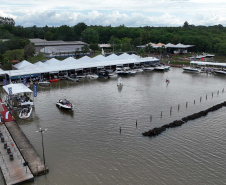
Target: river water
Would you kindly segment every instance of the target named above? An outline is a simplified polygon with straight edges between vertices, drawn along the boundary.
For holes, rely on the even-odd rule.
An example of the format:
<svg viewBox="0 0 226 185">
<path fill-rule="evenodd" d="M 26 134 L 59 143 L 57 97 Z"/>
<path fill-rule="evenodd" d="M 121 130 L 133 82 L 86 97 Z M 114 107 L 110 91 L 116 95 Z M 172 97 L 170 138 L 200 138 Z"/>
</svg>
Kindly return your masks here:
<svg viewBox="0 0 226 185">
<path fill-rule="evenodd" d="M 116 79 L 87 81 L 75 83 L 64 81 L 53 84 L 49 87 L 38 87 L 38 95 L 35 99 L 35 110 L 30 120 L 19 120 L 14 112 L 17 122 L 38 153 L 42 158 L 41 134 L 34 132 L 40 128 L 49 128 L 44 135 L 45 157 L 49 172 L 46 176 L 37 177 L 34 182 L 25 185 L 97 185 L 101 184 L 108 185 L 135 185 L 139 184 L 146 185 L 187 185 L 226 184 L 225 168 L 226 160 L 226 133 L 225 114 L 226 108 L 210 113 L 205 117 L 188 122 L 180 127 L 168 129 L 159 136 L 151 138 L 142 136 L 142 132 L 147 131 L 208 108 L 226 100 L 226 77 L 213 75 L 185 73 L 181 68 L 171 68 L 169 72 L 144 72 L 133 77 L 123 77 L 123 87 L 118 89 Z M 74 106 L 74 112 L 62 111 L 56 107 L 55 102 L 66 97 Z M 170 84 L 165 83 L 166 77 L 170 80 Z M 172 115 L 169 114 L 172 106 Z"/>
</svg>

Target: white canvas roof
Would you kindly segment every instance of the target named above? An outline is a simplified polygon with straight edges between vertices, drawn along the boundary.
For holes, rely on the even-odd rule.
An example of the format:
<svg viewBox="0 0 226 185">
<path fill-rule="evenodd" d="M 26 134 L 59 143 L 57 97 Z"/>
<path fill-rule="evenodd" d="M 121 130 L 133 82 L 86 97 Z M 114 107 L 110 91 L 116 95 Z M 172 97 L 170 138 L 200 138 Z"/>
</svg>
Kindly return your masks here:
<svg viewBox="0 0 226 185">
<path fill-rule="evenodd" d="M 159 61 L 159 59 L 152 57 L 147 57 L 141 58 L 140 56 L 134 55 L 130 55 L 125 53 L 119 56 L 113 54 L 107 57 L 102 56 L 104 55 L 99 55 L 93 58 L 91 58 L 87 56 L 85 56 L 77 60 L 71 57 L 68 58 L 62 61 L 53 58 L 43 63 L 42 62 L 38 62 L 34 64 L 32 64 L 28 62 L 23 61 L 22 63 L 27 65 L 18 65 L 20 66 L 20 70 L 16 70 L 4 71 L 9 74 L 10 77 L 15 76 L 27 75 L 28 74 L 47 73 L 53 71 L 60 71 L 71 70 L 75 69 L 76 70 L 85 68 L 89 68 L 105 66 L 110 66 L 115 65 L 136 63 L 144 62 Z"/>
<path fill-rule="evenodd" d="M 26 66 L 30 66 L 34 65 L 29 62 L 25 60 L 23 60 L 23 61 L 13 66 L 17 69 L 21 69 Z"/>
<path fill-rule="evenodd" d="M 226 63 L 221 63 L 209 62 L 205 62 L 195 61 L 191 61 L 190 64 L 204 65 L 216 66 L 225 67 L 226 67 Z"/>
<path fill-rule="evenodd" d="M 3 88 L 8 95 L 9 93 L 9 92 L 8 88 L 12 88 L 12 95 L 23 93 L 32 93 L 33 91 L 23 84 L 21 83 L 17 83 L 19 84 L 11 84 L 3 86 Z"/>
</svg>

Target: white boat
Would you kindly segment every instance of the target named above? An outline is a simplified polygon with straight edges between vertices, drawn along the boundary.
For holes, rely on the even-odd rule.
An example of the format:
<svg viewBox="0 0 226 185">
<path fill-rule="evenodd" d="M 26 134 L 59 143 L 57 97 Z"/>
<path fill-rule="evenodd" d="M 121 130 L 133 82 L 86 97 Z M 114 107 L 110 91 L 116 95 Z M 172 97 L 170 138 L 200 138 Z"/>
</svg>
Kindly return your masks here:
<svg viewBox="0 0 226 185">
<path fill-rule="evenodd" d="M 38 85 L 45 86 L 49 86 L 50 84 L 50 82 L 48 81 L 40 81 L 39 80 Z"/>
<path fill-rule="evenodd" d="M 19 118 L 21 119 L 25 119 L 29 118 L 32 112 L 32 106 L 23 106 L 19 114 Z"/>
<path fill-rule="evenodd" d="M 75 74 L 70 74 L 72 75 L 65 77 L 69 80 L 75 82 L 79 82 L 79 80 Z"/>
<path fill-rule="evenodd" d="M 142 72 L 145 71 L 141 68 L 135 68 L 134 71 L 139 72 L 137 73 Z"/>
<path fill-rule="evenodd" d="M 154 69 L 156 71 L 165 71 L 166 70 L 164 66 L 155 66 Z"/>
<path fill-rule="evenodd" d="M 115 73 L 117 73 L 119 75 L 128 75 L 129 74 L 128 71 L 121 68 L 116 68 Z"/>
<path fill-rule="evenodd" d="M 58 106 L 60 108 L 68 110 L 72 110 L 73 106 L 68 100 L 64 99 L 65 100 L 60 99 L 56 104 L 56 106 Z"/>
<path fill-rule="evenodd" d="M 89 74 L 85 76 L 89 79 L 97 79 L 99 76 L 95 74 Z"/>
<path fill-rule="evenodd" d="M 122 79 L 120 76 L 118 79 L 117 86 L 122 87 L 123 86 Z"/>
<path fill-rule="evenodd" d="M 143 71 L 153 71 L 155 69 L 152 67 L 143 67 Z"/>
<path fill-rule="evenodd" d="M 199 69 L 190 67 L 183 67 L 183 70 L 186 72 L 192 72 L 199 73 L 201 71 Z"/>
<path fill-rule="evenodd" d="M 137 72 L 135 70 L 129 69 L 128 71 L 127 69 L 128 75 L 135 75 Z"/>
<path fill-rule="evenodd" d="M 118 76 L 118 74 L 114 73 L 109 73 L 108 76 L 110 78 L 117 78 Z"/>
<path fill-rule="evenodd" d="M 226 75 L 226 71 L 222 70 L 217 70 L 215 71 L 214 72 L 214 73 L 224 75 Z"/>
</svg>

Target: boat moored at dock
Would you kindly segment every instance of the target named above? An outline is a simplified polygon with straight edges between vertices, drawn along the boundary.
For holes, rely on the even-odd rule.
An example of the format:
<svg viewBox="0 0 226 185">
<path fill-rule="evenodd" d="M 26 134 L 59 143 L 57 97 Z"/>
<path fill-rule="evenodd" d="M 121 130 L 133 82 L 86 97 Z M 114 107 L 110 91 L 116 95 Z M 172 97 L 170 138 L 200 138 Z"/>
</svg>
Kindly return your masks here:
<svg viewBox="0 0 226 185">
<path fill-rule="evenodd" d="M 199 69 L 190 67 L 183 67 L 183 71 L 187 72 L 191 72 L 198 73 L 201 71 Z"/>
</svg>

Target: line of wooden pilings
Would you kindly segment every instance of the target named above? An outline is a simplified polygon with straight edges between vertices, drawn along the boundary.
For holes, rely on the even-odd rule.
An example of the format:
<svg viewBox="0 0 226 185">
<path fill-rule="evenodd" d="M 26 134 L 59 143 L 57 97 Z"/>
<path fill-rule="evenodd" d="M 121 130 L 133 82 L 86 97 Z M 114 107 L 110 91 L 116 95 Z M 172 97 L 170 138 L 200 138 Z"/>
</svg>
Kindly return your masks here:
<svg viewBox="0 0 226 185">
<path fill-rule="evenodd" d="M 172 115 L 172 105 L 170 108 L 170 115 Z M 160 115 L 161 119 L 163 115 L 163 111 L 161 111 Z M 178 113 L 180 109 L 180 104 L 178 104 Z M 152 122 L 152 115 L 150 115 L 150 122 Z M 138 120 L 136 120 L 136 129 L 138 125 Z M 206 93 L 206 101 L 208 99 L 208 95 Z M 121 127 L 119 129 L 121 135 L 122 130 Z M 202 98 L 200 95 L 200 102 L 202 102 Z M 188 106 L 188 102 L 186 102 L 186 109 Z M 218 89 L 217 94 L 218 96 L 220 91 Z M 222 90 L 222 93 L 224 93 L 224 87 Z M 194 106 L 196 102 L 194 99 Z M 214 94 L 212 91 L 212 96 L 213 98 L 213 94 Z"/>
</svg>

